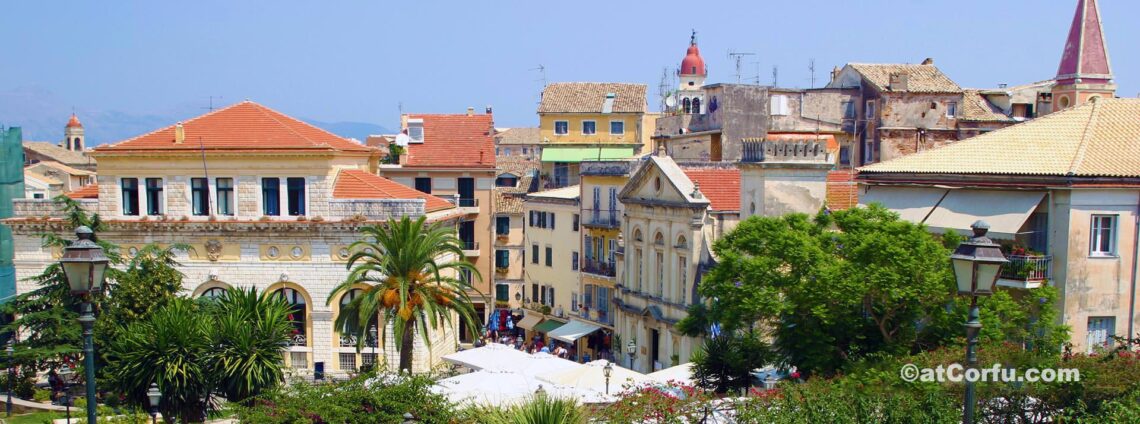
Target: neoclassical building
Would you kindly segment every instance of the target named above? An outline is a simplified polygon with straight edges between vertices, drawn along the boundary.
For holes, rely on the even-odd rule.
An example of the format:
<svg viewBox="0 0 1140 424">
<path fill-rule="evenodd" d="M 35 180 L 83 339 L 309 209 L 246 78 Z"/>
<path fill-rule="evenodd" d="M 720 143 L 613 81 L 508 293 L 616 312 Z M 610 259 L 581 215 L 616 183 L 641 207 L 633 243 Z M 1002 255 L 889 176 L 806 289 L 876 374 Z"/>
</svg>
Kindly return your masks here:
<svg viewBox="0 0 1140 424">
<path fill-rule="evenodd" d="M 347 277 L 347 259 L 361 227 L 393 218 L 427 216 L 429 221 L 457 226 L 462 213 L 452 203 L 376 175 L 381 151 L 319 129 L 254 102 L 246 101 L 133 138 L 95 148 L 91 154 L 98 159 L 97 186 L 89 186 L 72 197 L 90 212 L 97 212 L 107 224 L 100 237 L 118 244 L 128 257 L 148 243 L 188 243 L 192 249 L 179 255 L 186 295 L 215 296 L 225 287 L 254 287 L 279 294 L 294 306 L 294 335 L 285 355 L 287 365 L 304 371 L 320 367 L 330 374 L 347 372 L 379 359 L 394 370 L 399 360 L 390 334 L 386 344 L 357 351 L 355 338 L 338 333 L 332 326 L 341 306 L 360 293 L 357 289 L 333 298 L 330 291 Z M 15 217 L 4 221 L 13 228 L 18 293 L 36 288 L 28 279 L 59 258 L 60 251 L 42 247 L 38 233 L 49 232 L 74 237 L 50 199 L 16 199 Z M 439 364 L 439 357 L 456 350 L 456 327 L 434 330 L 430 348 L 417 336 L 414 370 L 425 371 Z"/>
</svg>

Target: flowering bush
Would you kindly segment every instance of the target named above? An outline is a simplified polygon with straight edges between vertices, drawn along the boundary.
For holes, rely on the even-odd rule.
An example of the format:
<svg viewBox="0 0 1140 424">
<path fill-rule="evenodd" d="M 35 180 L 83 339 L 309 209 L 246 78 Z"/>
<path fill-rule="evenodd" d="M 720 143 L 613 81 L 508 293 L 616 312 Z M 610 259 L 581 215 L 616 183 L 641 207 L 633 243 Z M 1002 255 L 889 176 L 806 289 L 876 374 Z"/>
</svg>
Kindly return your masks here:
<svg viewBox="0 0 1140 424">
<path fill-rule="evenodd" d="M 710 403 L 713 398 L 711 393 L 695 386 L 673 381 L 661 385 L 642 387 L 627 387 L 619 396 L 619 400 L 601 411 L 602 421 L 613 424 L 650 422 L 655 424 L 674 423 L 690 423 L 701 422 L 712 413 Z"/>
</svg>

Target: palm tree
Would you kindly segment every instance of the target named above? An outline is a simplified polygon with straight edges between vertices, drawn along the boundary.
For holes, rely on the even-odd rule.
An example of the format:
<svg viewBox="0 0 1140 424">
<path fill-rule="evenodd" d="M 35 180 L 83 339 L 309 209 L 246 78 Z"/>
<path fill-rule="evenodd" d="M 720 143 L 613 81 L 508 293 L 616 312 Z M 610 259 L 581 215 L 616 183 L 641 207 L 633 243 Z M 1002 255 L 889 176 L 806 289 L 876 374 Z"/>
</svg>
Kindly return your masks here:
<svg viewBox="0 0 1140 424">
<path fill-rule="evenodd" d="M 414 333 L 418 331 L 425 345 L 431 346 L 429 331 L 443 324 L 451 325 L 454 314 L 467 324 L 467 328 L 473 336 L 477 327 L 474 309 L 467 291 L 472 288 L 469 284 L 450 275 L 468 272 L 475 278 L 481 280 L 479 270 L 463 259 L 462 246 L 453 229 L 437 223 L 426 225 L 424 216 L 415 220 L 405 217 L 398 221 L 390 219 L 387 225 L 366 226 L 362 230 L 366 239 L 355 242 L 351 247 L 355 252 L 348 260 L 349 276 L 332 291 L 326 303 L 362 284 L 367 285 L 363 292 L 343 307 L 334 324 L 342 332 L 356 331 L 357 349 L 361 350 L 367 325 L 356 325 L 368 322 L 380 313 L 387 323 L 391 323 L 400 357 L 399 366 L 400 371 L 411 372 L 414 341 Z M 386 339 L 387 324 L 381 326 L 381 341 Z M 443 262 L 439 260 L 450 256 L 456 259 Z"/>
</svg>

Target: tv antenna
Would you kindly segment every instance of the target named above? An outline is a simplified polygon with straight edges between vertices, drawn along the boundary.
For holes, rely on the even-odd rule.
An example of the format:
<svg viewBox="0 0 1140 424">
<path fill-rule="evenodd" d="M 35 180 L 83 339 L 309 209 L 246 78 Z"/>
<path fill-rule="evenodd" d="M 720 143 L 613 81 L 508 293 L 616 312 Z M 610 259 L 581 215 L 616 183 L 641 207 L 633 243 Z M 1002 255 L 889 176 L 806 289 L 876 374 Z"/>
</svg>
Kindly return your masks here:
<svg viewBox="0 0 1140 424">
<path fill-rule="evenodd" d="M 772 86 L 774 87 L 778 86 L 778 67 L 777 65 L 773 65 L 772 74 Z"/>
<path fill-rule="evenodd" d="M 669 90 L 668 79 L 669 79 L 667 67 L 663 67 L 662 75 L 659 84 L 658 88 L 659 92 L 659 96 L 661 103 L 661 110 L 665 112 L 667 105 L 667 99 L 670 95 Z"/>
<path fill-rule="evenodd" d="M 541 81 L 544 88 L 547 84 L 546 71 L 544 65 L 540 64 L 535 68 L 531 68 L 528 70 L 538 71 L 540 75 L 540 79 L 534 81 Z"/>
<path fill-rule="evenodd" d="M 222 100 L 223 96 L 208 96 L 208 107 L 201 108 L 204 109 L 208 109 L 209 111 L 213 111 L 214 109 L 214 99 Z"/>
<path fill-rule="evenodd" d="M 729 50 L 728 54 L 729 58 L 735 60 L 735 72 L 737 83 L 741 83 L 742 79 L 742 61 L 745 56 L 753 56 L 757 54 L 749 52 L 736 52 Z"/>
<path fill-rule="evenodd" d="M 810 58 L 808 67 L 810 74 L 810 88 L 814 88 L 815 80 L 815 58 Z"/>
</svg>

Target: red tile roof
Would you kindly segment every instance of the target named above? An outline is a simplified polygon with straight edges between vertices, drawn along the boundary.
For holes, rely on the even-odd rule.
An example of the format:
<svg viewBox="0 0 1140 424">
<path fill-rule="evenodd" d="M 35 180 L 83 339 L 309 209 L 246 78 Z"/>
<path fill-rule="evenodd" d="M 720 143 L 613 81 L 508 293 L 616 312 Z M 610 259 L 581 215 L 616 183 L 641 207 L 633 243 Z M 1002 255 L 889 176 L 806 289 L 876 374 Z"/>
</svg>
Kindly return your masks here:
<svg viewBox="0 0 1140 424">
<path fill-rule="evenodd" d="M 459 114 L 414 114 L 407 117 L 411 119 L 422 119 L 424 127 L 424 141 L 420 143 L 413 143 L 408 146 L 409 159 L 405 166 L 410 167 L 434 167 L 495 168 L 495 160 L 492 115 L 484 114 L 473 115 Z"/>
<path fill-rule="evenodd" d="M 739 168 L 723 168 L 719 169 L 707 168 L 684 168 L 683 171 L 690 180 L 699 185 L 700 192 L 710 201 L 712 211 L 740 211 L 740 192 L 741 180 Z"/>
<path fill-rule="evenodd" d="M 96 184 L 89 184 L 91 185 L 84 186 L 80 188 L 67 193 L 66 192 L 66 196 L 72 199 L 97 199 L 99 194 L 98 185 Z"/>
<path fill-rule="evenodd" d="M 455 207 L 451 203 L 438 197 L 427 194 L 380 176 L 359 170 L 341 170 L 338 174 L 334 187 L 333 194 L 333 199 L 422 199 L 426 201 L 425 212 L 431 212 Z"/>
<path fill-rule="evenodd" d="M 98 147 L 94 151 L 103 153 L 112 152 L 170 150 L 198 150 L 204 148 L 209 150 L 244 151 L 284 151 L 309 150 L 367 152 L 373 149 L 283 114 L 262 105 L 249 101 L 245 101 L 181 122 L 184 133 L 184 141 L 176 143 L 176 124 L 149 133 L 112 144 Z"/>
</svg>

